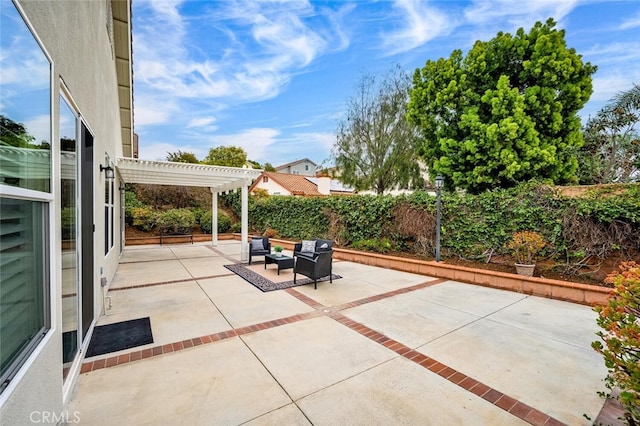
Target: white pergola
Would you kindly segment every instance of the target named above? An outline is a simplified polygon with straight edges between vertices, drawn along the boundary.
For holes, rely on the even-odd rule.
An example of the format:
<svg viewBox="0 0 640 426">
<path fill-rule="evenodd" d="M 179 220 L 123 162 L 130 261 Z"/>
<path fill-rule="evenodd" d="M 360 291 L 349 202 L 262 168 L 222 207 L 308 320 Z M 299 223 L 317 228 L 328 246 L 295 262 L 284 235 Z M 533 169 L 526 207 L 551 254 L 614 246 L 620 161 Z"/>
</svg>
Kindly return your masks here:
<svg viewBox="0 0 640 426">
<path fill-rule="evenodd" d="M 128 157 L 119 157 L 116 161 L 116 170 L 123 183 L 133 183 L 182 186 L 209 187 L 212 194 L 212 243 L 215 247 L 218 243 L 217 226 L 217 214 L 218 194 L 235 190 L 241 187 L 241 261 L 248 261 L 248 189 L 254 179 L 261 174 L 263 170 L 255 169 L 170 162 L 142 160 Z"/>
</svg>

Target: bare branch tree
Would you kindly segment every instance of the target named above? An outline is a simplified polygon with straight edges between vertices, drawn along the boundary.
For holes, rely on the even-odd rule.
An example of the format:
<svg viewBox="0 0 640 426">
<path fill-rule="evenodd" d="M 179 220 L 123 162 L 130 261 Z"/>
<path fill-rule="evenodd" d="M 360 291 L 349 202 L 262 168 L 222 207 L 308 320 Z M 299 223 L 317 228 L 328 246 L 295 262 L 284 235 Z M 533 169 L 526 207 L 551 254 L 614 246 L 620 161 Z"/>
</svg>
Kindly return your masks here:
<svg viewBox="0 0 640 426">
<path fill-rule="evenodd" d="M 410 77 L 397 65 L 382 80 L 370 74 L 364 74 L 358 84 L 355 95 L 348 100 L 345 117 L 338 121 L 336 140 L 332 153 L 341 180 L 359 190 L 375 190 L 378 195 L 395 188 L 402 189 L 420 187 L 424 184 L 421 178 L 416 145 L 419 134 L 416 127 L 406 120 L 408 95 L 411 84 Z"/>
</svg>

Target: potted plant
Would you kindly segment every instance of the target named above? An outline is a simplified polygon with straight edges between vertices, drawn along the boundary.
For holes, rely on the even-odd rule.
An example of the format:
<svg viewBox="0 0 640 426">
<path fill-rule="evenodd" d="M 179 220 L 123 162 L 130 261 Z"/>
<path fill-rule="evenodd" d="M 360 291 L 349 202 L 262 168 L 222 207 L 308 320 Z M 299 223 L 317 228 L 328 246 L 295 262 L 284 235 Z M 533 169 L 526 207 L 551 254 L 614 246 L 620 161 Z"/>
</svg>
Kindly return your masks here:
<svg viewBox="0 0 640 426">
<path fill-rule="evenodd" d="M 274 246 L 275 256 L 277 257 L 281 257 L 282 255 L 283 247 L 279 245 L 275 245 L 277 246 Z"/>
<path fill-rule="evenodd" d="M 532 276 L 535 268 L 535 261 L 537 254 L 547 245 L 544 239 L 539 233 L 532 231 L 521 231 L 513 234 L 512 238 L 505 246 L 511 251 L 516 260 L 516 272 L 521 275 Z"/>
</svg>

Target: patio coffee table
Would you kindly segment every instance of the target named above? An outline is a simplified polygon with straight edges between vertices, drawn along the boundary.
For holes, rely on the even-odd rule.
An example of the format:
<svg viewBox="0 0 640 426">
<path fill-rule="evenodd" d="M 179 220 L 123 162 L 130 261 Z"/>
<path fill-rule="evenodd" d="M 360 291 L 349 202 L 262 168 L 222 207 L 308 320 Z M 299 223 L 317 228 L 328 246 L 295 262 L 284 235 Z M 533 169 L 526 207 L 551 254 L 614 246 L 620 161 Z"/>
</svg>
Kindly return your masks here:
<svg viewBox="0 0 640 426">
<path fill-rule="evenodd" d="M 294 258 L 292 257 L 282 255 L 278 257 L 274 254 L 266 254 L 265 257 L 265 262 L 264 264 L 266 269 L 267 264 L 271 264 L 273 263 L 277 264 L 277 274 L 279 275 L 280 271 L 286 269 L 292 269 L 294 266 Z"/>
</svg>

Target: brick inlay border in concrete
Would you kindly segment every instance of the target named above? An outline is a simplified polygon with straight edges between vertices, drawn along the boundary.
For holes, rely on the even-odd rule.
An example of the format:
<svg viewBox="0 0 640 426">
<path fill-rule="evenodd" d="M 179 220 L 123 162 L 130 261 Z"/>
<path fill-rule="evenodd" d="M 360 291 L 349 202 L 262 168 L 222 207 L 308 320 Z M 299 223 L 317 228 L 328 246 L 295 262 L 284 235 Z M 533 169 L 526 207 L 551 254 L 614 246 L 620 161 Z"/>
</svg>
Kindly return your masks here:
<svg viewBox="0 0 640 426">
<path fill-rule="evenodd" d="M 442 377 L 452 383 L 480 397 L 494 405 L 527 422 L 534 425 L 562 425 L 563 423 L 552 417 L 528 405 L 486 385 L 438 361 L 412 349 L 401 343 L 383 334 L 345 316 L 338 312 L 332 311 L 329 316 L 347 327 L 395 352 L 406 359 L 415 363 Z"/>
<path fill-rule="evenodd" d="M 345 303 L 333 309 L 337 310 L 343 310 L 359 306 L 381 300 L 403 294 L 418 290 L 448 281 L 448 279 L 435 279 L 430 281 L 383 293 L 378 294 L 354 301 Z"/>
<path fill-rule="evenodd" d="M 284 289 L 287 293 L 311 307 L 314 311 L 282 318 L 171 343 L 86 362 L 81 367 L 81 374 L 164 354 L 175 352 L 193 347 L 305 320 L 322 316 L 327 316 L 350 329 L 395 352 L 406 359 L 419 365 L 515 416 L 533 425 L 548 426 L 565 424 L 534 408 L 480 382 L 383 334 L 343 315 L 339 311 L 355 307 L 418 290 L 447 281 L 448 279 L 441 278 L 364 298 L 334 307 L 326 306 L 292 288 Z M 170 282 L 149 284 L 145 286 L 169 284 L 177 282 L 192 281 L 197 279 L 189 279 Z M 143 287 L 133 286 L 114 290 Z"/>
<path fill-rule="evenodd" d="M 126 286 L 115 288 L 110 288 L 108 292 L 114 291 L 118 291 L 149 287 L 165 285 L 195 281 L 208 279 L 219 278 L 227 277 L 235 275 L 234 273 L 226 273 L 222 274 L 207 276 L 192 278 L 187 278 L 176 280 L 158 282 L 136 285 Z"/>
<path fill-rule="evenodd" d="M 80 373 L 85 373 L 151 357 L 174 352 L 203 344 L 207 344 L 234 337 L 305 320 L 317 317 L 322 316 L 322 312 L 318 311 L 314 311 L 306 313 L 299 314 L 288 317 L 272 320 L 235 329 L 228 330 L 197 337 L 144 349 L 136 350 L 122 354 L 100 359 L 92 360 L 87 360 L 82 366 Z"/>
</svg>

